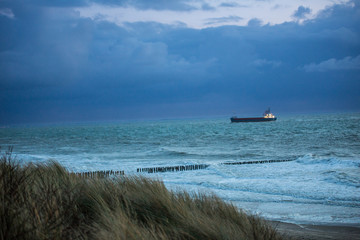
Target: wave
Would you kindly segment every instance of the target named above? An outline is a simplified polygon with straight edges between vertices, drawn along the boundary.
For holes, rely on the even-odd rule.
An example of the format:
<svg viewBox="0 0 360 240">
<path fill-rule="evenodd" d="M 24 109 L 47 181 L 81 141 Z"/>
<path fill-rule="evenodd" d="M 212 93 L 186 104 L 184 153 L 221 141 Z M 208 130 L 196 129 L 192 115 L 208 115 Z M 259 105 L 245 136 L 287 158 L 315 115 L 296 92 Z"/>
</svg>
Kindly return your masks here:
<svg viewBox="0 0 360 240">
<path fill-rule="evenodd" d="M 181 147 L 175 148 L 177 147 L 162 147 L 158 154 L 172 157 L 185 157 L 198 158 L 202 160 L 204 159 L 211 160 L 216 160 L 220 161 L 225 160 L 239 160 L 239 159 L 243 160 L 256 159 L 264 157 L 264 155 L 255 153 L 242 152 L 239 150 L 212 150 L 208 147 L 204 148 L 197 148 Z"/>
<path fill-rule="evenodd" d="M 360 167 L 360 159 L 342 159 L 334 157 L 323 157 L 312 154 L 307 154 L 305 155 L 300 157 L 296 159 L 296 162 L 301 164 L 308 165 L 336 165 L 354 167 Z"/>
<path fill-rule="evenodd" d="M 302 165 L 303 171 L 308 170 L 313 172 L 325 182 L 337 185 L 342 185 L 350 187 L 360 188 L 360 159 L 342 159 L 334 157 L 322 157 L 311 154 L 308 154 L 304 156 L 299 158 L 295 162 Z"/>
<path fill-rule="evenodd" d="M 189 156 L 193 155 L 195 156 L 199 154 L 192 153 L 185 150 L 175 149 L 162 148 L 161 151 L 161 153 L 169 156 Z"/>
<path fill-rule="evenodd" d="M 350 171 L 344 172 L 332 171 L 326 172 L 323 174 L 327 176 L 326 177 L 325 180 L 332 183 L 344 185 L 348 186 L 352 186 L 358 188 L 360 188 L 360 180 L 359 175 L 360 177 L 360 172 L 359 170 L 357 171 Z"/>
</svg>

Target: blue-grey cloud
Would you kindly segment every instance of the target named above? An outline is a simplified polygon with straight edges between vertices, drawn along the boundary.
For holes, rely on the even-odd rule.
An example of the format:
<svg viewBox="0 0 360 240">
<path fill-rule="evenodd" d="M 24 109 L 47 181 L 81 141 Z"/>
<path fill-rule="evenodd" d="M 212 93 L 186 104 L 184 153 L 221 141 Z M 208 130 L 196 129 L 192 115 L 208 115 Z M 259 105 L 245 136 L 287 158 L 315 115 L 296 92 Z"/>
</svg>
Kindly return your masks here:
<svg viewBox="0 0 360 240">
<path fill-rule="evenodd" d="M 299 6 L 297 10 L 294 12 L 293 17 L 297 19 L 303 19 L 307 17 L 305 16 L 311 13 L 311 9 L 309 7 Z"/>
<path fill-rule="evenodd" d="M 56 7 L 75 7 L 86 6 L 90 4 L 92 0 L 75 0 L 77 1 L 71 0 L 50 0 L 52 1 L 44 0 L 18 0 L 14 1 L 10 0 L 2 0 L 2 4 L 15 3 L 20 4 L 24 6 L 37 6 Z"/>
<path fill-rule="evenodd" d="M 111 1 L 115 6 L 119 1 L 121 6 L 122 5 L 133 6 L 140 9 L 145 9 L 166 10 L 187 11 L 198 9 L 191 5 L 192 0 L 150 0 L 152 1 L 144 0 L 122 0 L 120 1 L 114 0 Z M 100 0 L 97 2 L 104 4 L 109 4 L 109 1 L 104 1 Z"/>
<path fill-rule="evenodd" d="M 282 63 L 280 62 L 282 61 L 270 60 L 262 59 L 258 59 L 254 61 L 253 60 L 253 65 L 259 67 L 267 66 L 276 67 L 280 67 Z"/>
<path fill-rule="evenodd" d="M 15 18 L 0 15 L 0 66 L 0 123 L 79 120 L 121 119 L 125 118 L 168 117 L 229 114 L 238 109 L 246 111 L 260 110 L 270 105 L 276 111 L 344 110 L 360 110 L 360 71 L 358 67 L 360 52 L 359 5 L 356 1 L 351 4 L 339 4 L 325 10 L 316 18 L 302 23 L 290 22 L 273 26 L 263 25 L 241 27 L 237 26 L 214 27 L 200 30 L 148 22 L 129 23 L 124 26 L 82 17 L 70 7 L 49 8 L 21 1 L 1 1 L 0 9 L 10 9 Z"/>
<path fill-rule="evenodd" d="M 237 16 L 229 16 L 227 17 L 212 18 L 208 18 L 206 23 L 204 24 L 209 25 L 223 23 L 233 23 L 241 21 L 244 18 Z"/>
<path fill-rule="evenodd" d="M 276 10 L 277 9 L 283 8 L 284 6 L 285 5 L 277 4 L 273 6 L 272 9 Z"/>
<path fill-rule="evenodd" d="M 111 6 L 129 7 L 133 7 L 139 9 L 148 10 L 146 9 L 163 10 L 186 11 L 197 10 L 197 8 L 192 5 L 193 2 L 197 2 L 199 0 L 150 0 L 152 1 L 144 0 L 75 0 L 77 1 L 69 0 L 50 0 L 52 1 L 44 0 L 18 0 L 14 1 L 10 0 L 3 0 L 1 4 L 9 4 L 12 2 L 16 2 L 19 4 L 26 6 L 30 6 L 57 7 L 78 7 L 89 6 L 94 3 L 102 5 Z"/>
<path fill-rule="evenodd" d="M 332 58 L 321 62 L 317 64 L 316 63 L 312 63 L 304 66 L 304 69 L 309 72 L 321 72 L 341 70 L 360 70 L 360 55 L 357 55 L 359 56 L 353 57 L 348 56 L 342 59 L 337 60 L 339 59 Z"/>
<path fill-rule="evenodd" d="M 221 7 L 226 7 L 230 8 L 237 7 L 247 7 L 246 5 L 242 5 L 236 2 L 224 2 L 219 5 Z"/>
<path fill-rule="evenodd" d="M 258 27 L 262 25 L 262 21 L 260 19 L 254 18 L 249 20 L 247 25 L 250 27 Z"/>
<path fill-rule="evenodd" d="M 216 10 L 216 8 L 207 3 L 206 3 L 202 4 L 202 5 L 201 9 L 205 11 L 212 11 Z"/>
<path fill-rule="evenodd" d="M 11 9 L 7 8 L 4 8 L 0 9 L 0 16 L 4 16 L 9 18 L 12 19 L 14 18 L 14 15 Z"/>
</svg>

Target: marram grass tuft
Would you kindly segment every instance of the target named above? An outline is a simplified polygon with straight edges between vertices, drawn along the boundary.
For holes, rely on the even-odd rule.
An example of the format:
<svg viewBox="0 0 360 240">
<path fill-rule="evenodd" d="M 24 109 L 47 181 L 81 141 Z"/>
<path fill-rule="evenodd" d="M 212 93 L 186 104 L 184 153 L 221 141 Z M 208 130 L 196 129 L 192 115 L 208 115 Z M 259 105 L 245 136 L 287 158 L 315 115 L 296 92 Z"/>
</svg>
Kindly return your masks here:
<svg viewBox="0 0 360 240">
<path fill-rule="evenodd" d="M 46 164 L 35 164 L 21 165 L 12 158 L 11 150 L 1 156 L 0 167 L 0 239 L 137 239 L 232 239 L 260 239 L 282 239 L 278 233 L 263 220 L 255 216 L 250 216 L 232 205 L 223 201 L 214 195 L 192 194 L 185 192 L 179 192 L 175 193 L 168 190 L 161 181 L 141 177 L 97 178 L 85 178 L 70 173 L 57 162 L 51 161 Z"/>
</svg>

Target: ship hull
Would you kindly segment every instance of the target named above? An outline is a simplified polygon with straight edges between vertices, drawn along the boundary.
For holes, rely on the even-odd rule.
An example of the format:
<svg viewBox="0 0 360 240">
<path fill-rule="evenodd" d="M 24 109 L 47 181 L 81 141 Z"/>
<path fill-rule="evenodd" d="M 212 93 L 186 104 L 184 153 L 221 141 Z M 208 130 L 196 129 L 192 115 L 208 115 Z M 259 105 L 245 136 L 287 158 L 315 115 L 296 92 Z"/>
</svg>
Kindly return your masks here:
<svg viewBox="0 0 360 240">
<path fill-rule="evenodd" d="M 265 122 L 274 121 L 278 118 L 274 117 L 276 118 L 266 118 L 262 117 L 246 118 L 239 118 L 234 117 L 230 118 L 231 122 Z"/>
</svg>

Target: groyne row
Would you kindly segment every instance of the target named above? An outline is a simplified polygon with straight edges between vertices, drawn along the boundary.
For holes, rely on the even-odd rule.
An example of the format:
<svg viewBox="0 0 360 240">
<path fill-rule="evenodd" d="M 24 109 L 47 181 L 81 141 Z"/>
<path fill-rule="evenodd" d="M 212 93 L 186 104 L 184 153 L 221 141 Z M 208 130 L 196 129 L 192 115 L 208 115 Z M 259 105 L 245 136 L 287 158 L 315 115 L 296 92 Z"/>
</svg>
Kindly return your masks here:
<svg viewBox="0 0 360 240">
<path fill-rule="evenodd" d="M 149 173 L 164 172 L 184 171 L 204 169 L 210 166 L 207 164 L 196 164 L 194 165 L 184 165 L 174 166 L 160 167 L 142 168 L 137 168 L 137 172 L 145 172 Z"/>
<path fill-rule="evenodd" d="M 113 176 L 123 175 L 125 174 L 124 171 L 117 171 L 110 170 L 106 171 L 92 171 L 86 172 L 72 173 L 79 176 L 89 178 L 103 178 Z"/>
<path fill-rule="evenodd" d="M 221 164 L 228 165 L 234 165 L 251 164 L 258 164 L 269 163 L 284 162 L 295 161 L 293 160 L 260 160 L 256 161 L 251 161 L 235 162 L 229 162 L 223 163 Z"/>
<path fill-rule="evenodd" d="M 168 172 L 187 171 L 204 169 L 210 166 L 209 164 L 194 164 L 192 165 L 183 165 L 173 166 L 157 167 L 137 168 L 137 172 L 155 173 L 162 172 Z M 90 171 L 88 172 L 72 173 L 82 177 L 95 178 L 101 178 L 108 177 L 112 176 L 125 175 L 124 171 L 117 171 L 110 170 L 106 171 Z M 260 164 L 269 163 L 284 162 L 295 161 L 293 160 L 259 160 L 255 161 L 251 161 L 233 162 L 228 162 L 222 163 L 220 164 L 227 165 L 233 165 L 256 164 Z"/>
</svg>

